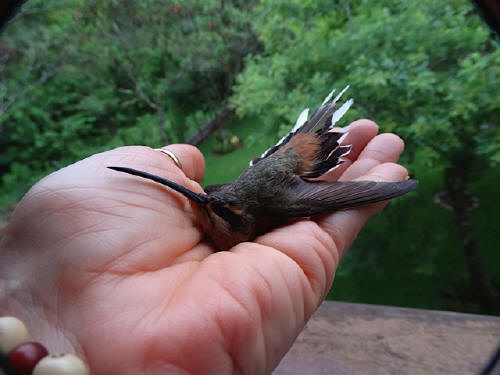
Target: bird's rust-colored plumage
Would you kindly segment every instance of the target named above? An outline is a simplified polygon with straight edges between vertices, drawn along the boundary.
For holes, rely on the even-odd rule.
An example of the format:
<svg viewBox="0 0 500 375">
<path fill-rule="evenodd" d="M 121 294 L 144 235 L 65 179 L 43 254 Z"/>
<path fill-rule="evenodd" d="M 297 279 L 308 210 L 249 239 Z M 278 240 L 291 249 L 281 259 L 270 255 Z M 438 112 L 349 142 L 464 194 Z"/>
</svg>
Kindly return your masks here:
<svg viewBox="0 0 500 375">
<path fill-rule="evenodd" d="M 259 234 L 296 218 L 311 216 L 373 203 L 394 198 L 412 190 L 419 184 L 415 179 L 397 182 L 354 181 L 346 182 L 323 182 L 315 179 L 339 166 L 343 161 L 342 157 L 350 151 L 350 145 L 341 145 L 347 133 L 331 130 L 352 104 L 350 99 L 337 109 L 337 103 L 346 88 L 330 102 L 333 91 L 307 121 L 308 109 L 302 112 L 291 132 L 284 137 L 260 157 L 253 159 L 249 166 L 233 183 L 208 186 L 205 190 L 206 194 L 197 194 L 169 180 L 141 171 L 125 167 L 108 167 L 115 170 L 153 180 L 173 189 L 199 204 L 203 215 L 202 225 L 205 232 L 213 241 L 218 250 L 226 250 L 240 242 L 251 240 Z"/>
<path fill-rule="evenodd" d="M 284 145 L 282 149 L 278 152 L 285 152 L 288 150 L 290 150 L 297 154 L 301 162 L 299 169 L 295 173 L 299 175 L 310 172 L 314 161 L 317 157 L 317 155 L 321 148 L 321 143 L 319 138 L 316 134 L 312 133 L 299 133 L 292 137 L 288 143 Z"/>
</svg>

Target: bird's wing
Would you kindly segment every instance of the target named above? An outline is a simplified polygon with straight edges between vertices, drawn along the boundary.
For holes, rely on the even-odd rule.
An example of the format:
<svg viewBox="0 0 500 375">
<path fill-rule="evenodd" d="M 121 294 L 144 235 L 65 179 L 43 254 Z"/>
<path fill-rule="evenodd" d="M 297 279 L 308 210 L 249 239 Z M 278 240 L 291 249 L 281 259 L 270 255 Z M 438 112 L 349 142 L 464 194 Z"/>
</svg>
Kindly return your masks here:
<svg viewBox="0 0 500 375">
<path fill-rule="evenodd" d="M 277 144 L 267 150 L 259 157 L 254 159 L 250 162 L 250 166 L 271 155 L 287 144 L 294 135 L 301 133 L 311 133 L 315 132 L 319 135 L 326 134 L 340 119 L 347 111 L 353 103 L 352 98 L 345 102 L 341 107 L 336 110 L 338 102 L 349 86 L 346 86 L 332 101 L 331 99 L 335 90 L 331 91 L 322 104 L 313 114 L 308 121 L 308 114 L 309 110 L 307 107 L 299 116 L 296 123 L 289 133 L 282 138 Z M 333 133 L 330 137 L 330 142 L 338 141 L 337 146 L 341 142 L 345 133 L 341 132 Z"/>
<path fill-rule="evenodd" d="M 418 184 L 418 180 L 409 180 L 394 182 L 359 181 L 337 182 L 311 182 L 305 181 L 296 176 L 290 186 L 291 191 L 287 192 L 295 198 L 290 200 L 290 203 L 284 207 L 269 207 L 269 215 L 281 217 L 281 216 L 292 217 L 305 217 L 345 209 L 352 208 L 387 200 L 400 196 L 416 188 Z"/>
</svg>

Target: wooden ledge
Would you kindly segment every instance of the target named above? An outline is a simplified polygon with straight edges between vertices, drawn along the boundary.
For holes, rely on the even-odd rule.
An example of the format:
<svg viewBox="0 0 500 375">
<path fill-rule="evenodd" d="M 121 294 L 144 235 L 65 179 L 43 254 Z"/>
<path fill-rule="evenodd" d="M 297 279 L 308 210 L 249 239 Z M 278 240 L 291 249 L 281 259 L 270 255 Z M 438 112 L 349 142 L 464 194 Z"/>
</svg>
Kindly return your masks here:
<svg viewBox="0 0 500 375">
<path fill-rule="evenodd" d="M 363 374 L 478 374 L 500 343 L 500 317 L 429 310 L 325 301 L 316 312 L 293 346 L 273 374 L 276 375 Z"/>
</svg>

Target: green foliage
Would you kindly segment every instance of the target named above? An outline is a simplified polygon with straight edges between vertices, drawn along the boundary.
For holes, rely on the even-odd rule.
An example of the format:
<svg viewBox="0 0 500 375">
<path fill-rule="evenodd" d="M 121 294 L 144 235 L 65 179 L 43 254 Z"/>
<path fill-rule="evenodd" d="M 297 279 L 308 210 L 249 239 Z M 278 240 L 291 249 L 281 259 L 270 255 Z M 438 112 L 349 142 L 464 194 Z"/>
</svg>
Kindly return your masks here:
<svg viewBox="0 0 500 375">
<path fill-rule="evenodd" d="M 233 151 L 238 148 L 240 143 L 240 139 L 235 135 L 233 135 L 226 130 L 222 129 L 215 133 L 215 138 L 214 142 L 213 147 L 214 152 L 221 154 L 228 153 Z"/>
<path fill-rule="evenodd" d="M 96 152 L 125 144 L 141 144 L 157 147 L 168 142 L 182 142 L 212 118 L 230 94 L 235 77 L 242 68 L 244 56 L 259 49 L 259 44 L 251 28 L 248 10 L 253 6 L 253 2 L 230 2 L 189 0 L 177 1 L 165 0 L 131 1 L 33 0 L 26 4 L 18 17 L 7 29 L 0 41 L 0 146 L 3 150 L 0 156 L 0 177 L 2 184 L 0 203 L 19 199 L 30 184 L 49 172 Z"/>
<path fill-rule="evenodd" d="M 436 205 L 430 199 L 421 199 L 417 202 L 409 196 L 392 203 L 373 220 L 369 221 L 362 233 L 343 259 L 336 275 L 333 287 L 329 294 L 329 298 L 354 302 L 384 304 L 433 309 L 463 311 L 478 313 L 493 313 L 472 302 L 464 285 L 468 285 L 470 276 L 462 253 L 458 251 L 460 247 L 452 213 Z M 500 283 L 498 241 L 497 221 L 491 219 L 496 216 L 496 203 L 500 197 L 500 190 L 490 188 L 500 177 L 500 168 L 496 167 L 480 180 L 471 185 L 471 191 L 481 197 L 481 206 L 472 214 L 475 225 L 474 234 L 478 240 L 485 269 L 496 283 Z M 441 183 L 442 175 L 439 171 L 430 170 L 420 175 L 421 184 L 417 190 L 420 197 L 429 197 Z"/>
<path fill-rule="evenodd" d="M 426 161 L 432 165 L 448 163 L 464 152 L 470 157 L 480 156 L 491 161 L 498 160 L 498 143 L 492 144 L 493 137 L 498 137 L 497 123 L 500 115 L 500 53 L 497 44 L 492 41 L 486 27 L 466 0 L 456 0 L 442 4 L 428 0 L 419 2 L 373 1 L 350 1 L 349 12 L 342 6 L 329 3 L 316 7 L 308 2 L 293 1 L 281 2 L 262 2 L 258 11 L 264 13 L 255 26 L 266 48 L 266 55 L 250 59 L 245 73 L 240 76 L 231 102 L 240 115 L 262 115 L 269 123 L 280 125 L 279 132 L 284 133 L 306 104 L 314 107 L 333 86 L 341 88 L 347 84 L 351 85 L 350 95 L 356 99 L 354 110 L 346 120 L 361 116 L 373 119 L 387 131 L 396 131 L 409 141 L 410 155 L 415 156 L 416 148 L 425 149 Z"/>
</svg>

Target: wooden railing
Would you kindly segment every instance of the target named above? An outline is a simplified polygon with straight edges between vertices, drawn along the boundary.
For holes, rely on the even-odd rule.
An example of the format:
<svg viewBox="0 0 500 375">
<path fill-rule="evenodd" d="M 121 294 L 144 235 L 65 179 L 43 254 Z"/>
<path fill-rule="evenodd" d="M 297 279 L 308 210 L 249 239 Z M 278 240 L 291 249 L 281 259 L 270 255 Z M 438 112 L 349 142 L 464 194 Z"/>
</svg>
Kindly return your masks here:
<svg viewBox="0 0 500 375">
<path fill-rule="evenodd" d="M 325 301 L 319 308 L 275 371 L 273 375 L 367 374 L 478 374 L 485 365 L 500 343 L 500 317 L 406 308 L 334 302 Z"/>
</svg>

